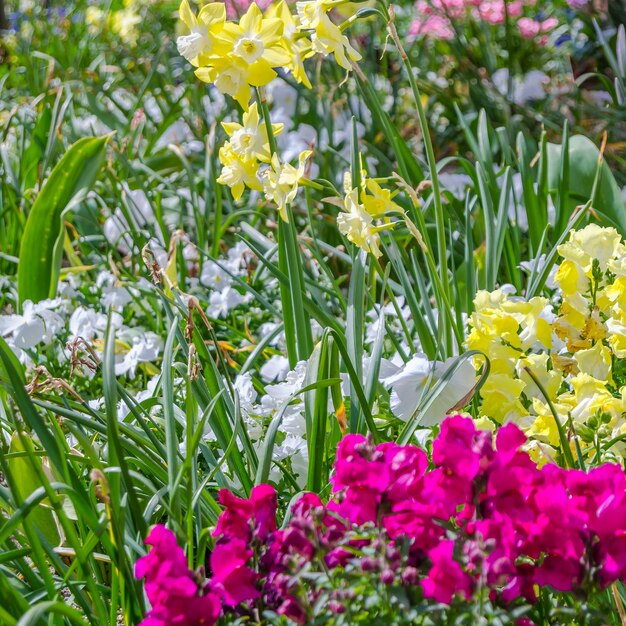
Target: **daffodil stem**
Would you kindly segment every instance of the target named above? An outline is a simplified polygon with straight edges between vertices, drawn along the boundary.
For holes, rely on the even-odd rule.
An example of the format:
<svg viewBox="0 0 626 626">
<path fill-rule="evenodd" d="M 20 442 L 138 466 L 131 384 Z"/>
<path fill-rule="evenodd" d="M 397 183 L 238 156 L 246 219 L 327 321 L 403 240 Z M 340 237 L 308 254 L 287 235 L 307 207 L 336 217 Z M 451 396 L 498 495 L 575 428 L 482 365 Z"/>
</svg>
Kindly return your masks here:
<svg viewBox="0 0 626 626">
<path fill-rule="evenodd" d="M 280 282 L 280 290 L 283 313 L 285 336 L 290 367 L 294 367 L 298 361 L 308 359 L 311 353 L 313 343 L 310 319 L 302 304 L 305 294 L 305 282 L 301 257 L 293 218 L 289 205 L 286 209 L 287 220 L 279 219 L 277 236 L 278 248 L 278 262 L 279 268 L 288 278 L 288 284 Z M 259 88 L 255 88 L 256 97 L 266 127 L 271 157 L 278 154 L 277 145 L 273 130 L 264 92 Z"/>
<path fill-rule="evenodd" d="M 258 104 L 262 114 L 267 133 L 270 151 L 271 156 L 278 153 L 276 140 L 274 135 L 266 99 L 264 91 L 260 88 L 255 88 L 255 92 Z"/>
<path fill-rule="evenodd" d="M 413 67 L 399 39 L 394 20 L 395 16 L 392 5 L 386 10 L 389 17 L 387 27 L 390 35 L 400 55 L 403 64 L 406 70 L 417 109 L 420 127 L 424 144 L 431 180 L 436 222 L 438 259 L 440 271 L 441 285 L 446 300 L 451 301 L 451 293 L 450 280 L 448 272 L 447 249 L 445 226 L 445 219 L 437 171 L 437 164 L 431 137 L 419 89 L 413 71 Z M 448 324 L 444 322 L 444 333 L 448 354 L 451 350 L 452 340 L 452 330 Z M 441 316 L 442 320 L 446 320 L 446 316 Z"/>
</svg>

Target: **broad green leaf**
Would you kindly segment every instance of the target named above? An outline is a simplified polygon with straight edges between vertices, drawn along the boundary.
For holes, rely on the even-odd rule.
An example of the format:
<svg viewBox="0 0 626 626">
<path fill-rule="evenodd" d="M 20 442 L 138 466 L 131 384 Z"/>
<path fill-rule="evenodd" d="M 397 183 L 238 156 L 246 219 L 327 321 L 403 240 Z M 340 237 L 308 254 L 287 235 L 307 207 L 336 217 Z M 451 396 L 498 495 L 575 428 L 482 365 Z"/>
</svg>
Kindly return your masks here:
<svg viewBox="0 0 626 626">
<path fill-rule="evenodd" d="M 25 227 L 20 250 L 18 270 L 18 298 L 20 306 L 27 300 L 38 301 L 55 296 L 61 262 L 63 228 L 62 223 L 63 213 L 70 208 L 73 202 L 92 186 L 104 159 L 108 137 L 82 139 L 73 144 L 52 171 L 32 206 Z"/>
<path fill-rule="evenodd" d="M 569 188 L 568 207 L 570 216 L 576 206 L 585 204 L 592 197 L 600 153 L 595 144 L 585 136 L 576 135 L 569 138 Z M 600 171 L 600 175 L 592 207 L 606 225 L 614 226 L 622 235 L 626 237 L 626 206 L 619 187 L 607 163 L 603 159 Z M 547 147 L 548 167 L 548 183 L 550 189 L 556 191 L 560 187 L 562 158 L 561 159 L 562 146 L 549 143 Z"/>
<path fill-rule="evenodd" d="M 31 437 L 25 433 L 19 434 L 15 433 L 10 441 L 10 455 L 5 459 L 10 470 L 10 486 L 20 502 L 24 500 L 41 486 L 41 482 L 32 464 L 37 464 L 44 473 L 42 458 L 31 453 L 33 449 Z M 46 539 L 53 546 L 57 546 L 59 542 L 59 535 L 50 505 L 40 502 L 29 514 L 32 524 Z M 30 446 L 25 446 L 25 442 L 30 442 Z"/>
</svg>

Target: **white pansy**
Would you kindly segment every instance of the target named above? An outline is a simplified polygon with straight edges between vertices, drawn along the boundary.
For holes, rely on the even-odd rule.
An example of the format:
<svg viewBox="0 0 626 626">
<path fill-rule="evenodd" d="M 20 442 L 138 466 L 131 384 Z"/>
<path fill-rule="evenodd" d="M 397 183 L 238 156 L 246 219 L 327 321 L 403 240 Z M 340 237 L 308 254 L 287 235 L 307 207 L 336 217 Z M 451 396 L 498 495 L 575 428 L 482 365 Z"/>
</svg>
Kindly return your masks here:
<svg viewBox="0 0 626 626">
<path fill-rule="evenodd" d="M 232 284 L 232 277 L 221 267 L 215 262 L 209 259 L 204 261 L 200 277 L 200 283 L 217 291 L 223 291 L 226 287 L 230 287 Z"/>
<path fill-rule="evenodd" d="M 69 322 L 70 340 L 81 337 L 89 342 L 96 337 L 102 337 L 106 331 L 108 319 L 107 315 L 86 307 L 80 306 L 75 309 L 70 318 Z M 122 318 L 119 313 L 113 312 L 111 316 L 111 324 L 113 328 L 120 328 L 122 325 Z"/>
<path fill-rule="evenodd" d="M 405 421 L 411 418 L 420 405 L 424 402 L 428 392 L 444 375 L 453 364 L 456 359 L 449 359 L 444 362 L 431 362 L 424 354 L 417 354 L 393 375 L 383 379 L 383 383 L 391 389 L 390 402 L 391 410 L 396 416 Z M 476 373 L 470 361 L 464 361 L 454 374 L 444 385 L 419 421 L 421 426 L 431 426 L 441 423 L 451 409 L 470 393 L 476 383 Z"/>
<path fill-rule="evenodd" d="M 163 345 L 162 339 L 153 332 L 141 332 L 141 331 L 126 329 L 126 332 L 120 333 L 120 340 L 128 343 L 130 347 L 116 355 L 115 372 L 117 376 L 124 376 L 135 377 L 137 366 L 142 363 L 155 361 L 161 353 Z"/>
<path fill-rule="evenodd" d="M 273 355 L 260 369 L 259 373 L 262 379 L 266 382 L 280 382 L 284 380 L 290 368 L 289 365 L 289 360 L 285 357 L 281 355 Z"/>
<path fill-rule="evenodd" d="M 18 349 L 25 350 L 32 348 L 40 343 L 50 343 L 55 336 L 65 325 L 63 318 L 52 309 L 59 306 L 59 300 L 46 300 L 36 303 L 28 300 L 23 303 L 21 314 L 13 314 L 0 316 L 0 335 L 5 338 L 10 338 L 13 345 Z"/>
<path fill-rule="evenodd" d="M 207 316 L 215 318 L 223 318 L 227 316 L 230 311 L 242 304 L 249 302 L 251 298 L 251 294 L 242 295 L 236 290 L 230 286 L 226 286 L 222 291 L 213 291 L 210 296 L 209 305 L 207 309 Z"/>
<path fill-rule="evenodd" d="M 101 301 L 102 306 L 106 309 L 112 307 L 119 310 L 132 301 L 132 297 L 127 288 L 123 286 L 115 276 L 111 272 L 103 271 L 98 274 L 96 281 L 96 287 L 100 288 L 102 294 Z"/>
</svg>

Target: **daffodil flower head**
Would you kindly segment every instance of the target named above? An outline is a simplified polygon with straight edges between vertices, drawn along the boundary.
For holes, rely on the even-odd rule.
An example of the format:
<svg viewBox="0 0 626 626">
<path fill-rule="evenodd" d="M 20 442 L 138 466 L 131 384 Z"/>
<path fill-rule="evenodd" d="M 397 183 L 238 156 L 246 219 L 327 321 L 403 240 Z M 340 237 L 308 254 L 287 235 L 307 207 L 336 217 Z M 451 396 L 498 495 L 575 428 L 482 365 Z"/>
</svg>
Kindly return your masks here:
<svg viewBox="0 0 626 626">
<path fill-rule="evenodd" d="M 264 17 L 258 6 L 253 2 L 246 13 L 241 19 L 239 23 L 231 22 L 226 23 L 219 36 L 221 44 L 219 51 L 221 59 L 231 58 L 244 64 L 246 68 L 247 80 L 250 85 L 258 87 L 268 84 L 276 76 L 276 72 L 271 68 L 281 67 L 290 63 L 290 55 L 283 43 L 283 23 L 279 18 Z"/>
<path fill-rule="evenodd" d="M 256 159 L 249 159 L 243 158 L 233 150 L 232 145 L 228 142 L 220 148 L 219 157 L 223 167 L 217 182 L 230 187 L 235 201 L 240 199 L 246 186 L 251 189 L 261 191 L 263 187 L 257 175 L 258 171 L 258 163 Z"/>
<path fill-rule="evenodd" d="M 306 29 L 315 29 L 331 7 L 328 2 L 321 0 L 307 0 L 297 2 L 296 6 L 301 28 Z"/>
<path fill-rule="evenodd" d="M 382 228 L 375 225 L 371 214 L 367 212 L 363 206 L 359 201 L 359 190 L 355 188 L 346 194 L 344 201 L 344 212 L 340 213 L 337 218 L 337 225 L 340 232 L 350 241 L 366 252 L 371 252 L 376 258 L 381 257 L 379 232 Z"/>
<path fill-rule="evenodd" d="M 187 0 L 182 0 L 179 10 L 180 19 L 187 29 L 188 33 L 177 38 L 177 46 L 179 53 L 193 65 L 197 67 L 208 64 L 214 49 L 216 34 L 220 32 L 225 22 L 226 16 L 225 4 L 218 2 L 212 2 L 203 6 L 196 18 Z"/>
<path fill-rule="evenodd" d="M 375 217 L 384 215 L 388 213 L 398 213 L 403 214 L 404 212 L 402 208 L 392 200 L 392 191 L 383 188 L 374 180 L 370 178 L 365 180 L 365 189 L 371 193 L 362 193 L 362 202 L 366 211 Z"/>
<path fill-rule="evenodd" d="M 265 123 L 260 119 L 257 104 L 253 102 L 248 111 L 243 114 L 242 124 L 231 122 L 223 122 L 222 126 L 230 138 L 230 144 L 235 153 L 246 159 L 257 159 L 263 162 L 270 162 L 271 157 L 267 129 Z M 272 131 L 275 136 L 282 132 L 284 125 L 282 124 L 272 124 Z"/>
<path fill-rule="evenodd" d="M 222 93 L 230 96 L 238 102 L 246 112 L 249 108 L 250 94 L 250 84 L 248 81 L 248 68 L 242 61 L 235 59 L 226 59 L 221 58 L 212 60 L 212 65 L 208 67 L 200 67 L 195 72 L 196 76 L 201 80 L 208 83 L 213 83 L 218 90 Z"/>
<path fill-rule="evenodd" d="M 304 60 L 314 54 L 309 39 L 300 34 L 300 27 L 298 15 L 294 16 L 291 12 L 285 0 L 279 2 L 271 5 L 266 12 L 266 18 L 278 18 L 283 24 L 283 44 L 288 51 L 290 56 L 289 62 L 284 66 L 286 70 L 291 72 L 296 81 L 303 84 L 310 89 L 312 86 L 304 68 Z"/>
<path fill-rule="evenodd" d="M 358 61 L 362 58 L 359 52 L 353 48 L 348 39 L 337 25 L 333 24 L 328 16 L 325 13 L 320 19 L 314 33 L 311 38 L 313 50 L 325 56 L 333 54 L 337 63 L 343 68 L 349 71 L 352 69 L 350 61 Z"/>
<path fill-rule="evenodd" d="M 271 166 L 264 172 L 263 179 L 263 185 L 266 197 L 270 201 L 275 203 L 278 207 L 280 216 L 284 221 L 288 222 L 287 206 L 295 199 L 298 189 L 300 180 L 304 177 L 306 164 L 313 151 L 305 150 L 300 153 L 298 165 L 299 166 L 295 167 L 289 163 L 281 164 L 278 156 L 274 154 L 271 161 Z"/>
</svg>

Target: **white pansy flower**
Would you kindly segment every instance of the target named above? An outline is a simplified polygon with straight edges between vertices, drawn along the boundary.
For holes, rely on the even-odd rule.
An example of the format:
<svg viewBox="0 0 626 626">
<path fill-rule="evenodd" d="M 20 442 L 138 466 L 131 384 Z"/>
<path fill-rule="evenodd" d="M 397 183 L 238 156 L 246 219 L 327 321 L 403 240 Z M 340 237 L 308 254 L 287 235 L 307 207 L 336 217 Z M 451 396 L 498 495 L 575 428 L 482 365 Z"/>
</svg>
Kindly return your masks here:
<svg viewBox="0 0 626 626">
<path fill-rule="evenodd" d="M 259 373 L 262 379 L 266 382 L 280 382 L 284 380 L 290 368 L 289 365 L 289 360 L 285 357 L 281 355 L 273 355 L 260 369 Z"/>
<path fill-rule="evenodd" d="M 236 290 L 230 286 L 226 286 L 222 291 L 213 291 L 210 296 L 209 305 L 207 309 L 207 316 L 215 318 L 223 318 L 227 316 L 231 310 L 242 304 L 249 302 L 251 298 L 251 294 L 242 295 Z"/>
<path fill-rule="evenodd" d="M 50 309 L 58 307 L 60 300 L 46 300 L 36 303 L 28 300 L 23 303 L 21 314 L 13 314 L 0 316 L 0 335 L 6 338 L 10 337 L 14 346 L 22 350 L 26 350 L 32 348 L 40 343 L 50 343 L 54 337 L 65 325 L 62 317 Z"/>
<path fill-rule="evenodd" d="M 390 402 L 391 410 L 396 416 L 405 421 L 411 418 L 426 397 L 428 392 L 444 375 L 453 364 L 456 359 L 449 359 L 444 362 L 431 362 L 424 354 L 417 354 L 393 375 L 383 379 L 383 383 L 391 389 Z M 445 384 L 427 410 L 421 417 L 419 421 L 421 426 L 432 426 L 441 423 L 451 409 L 470 393 L 476 382 L 476 374 L 471 362 L 465 361 Z"/>
</svg>

